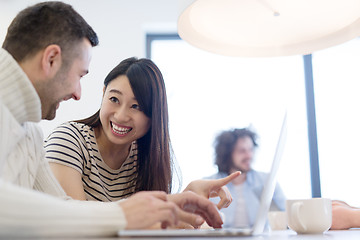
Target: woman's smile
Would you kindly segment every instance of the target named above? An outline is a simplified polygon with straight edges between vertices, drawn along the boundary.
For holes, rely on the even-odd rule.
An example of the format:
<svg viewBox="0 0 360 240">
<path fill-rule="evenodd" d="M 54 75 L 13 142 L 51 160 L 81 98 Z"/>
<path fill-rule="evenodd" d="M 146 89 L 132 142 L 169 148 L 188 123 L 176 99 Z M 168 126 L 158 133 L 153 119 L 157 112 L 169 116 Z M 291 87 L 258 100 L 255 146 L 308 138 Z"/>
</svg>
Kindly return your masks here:
<svg viewBox="0 0 360 240">
<path fill-rule="evenodd" d="M 122 137 L 128 134 L 132 129 L 133 128 L 125 126 L 114 124 L 116 123 L 110 122 L 112 132 L 117 136 L 121 136 Z"/>
</svg>

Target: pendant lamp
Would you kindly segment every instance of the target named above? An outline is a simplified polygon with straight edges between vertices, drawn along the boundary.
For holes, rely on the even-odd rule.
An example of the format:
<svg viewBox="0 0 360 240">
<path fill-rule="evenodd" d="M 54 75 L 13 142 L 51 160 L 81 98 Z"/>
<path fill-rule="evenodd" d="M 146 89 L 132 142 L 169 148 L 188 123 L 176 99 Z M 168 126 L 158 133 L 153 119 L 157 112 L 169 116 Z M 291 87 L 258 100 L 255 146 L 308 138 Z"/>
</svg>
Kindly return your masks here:
<svg viewBox="0 0 360 240">
<path fill-rule="evenodd" d="M 194 46 L 214 53 L 231 56 L 254 57 L 267 57 L 295 55 L 299 54 L 304 55 L 342 43 L 360 36 L 360 0 L 179 0 L 181 13 L 178 19 L 178 33 L 181 38 Z"/>
</svg>

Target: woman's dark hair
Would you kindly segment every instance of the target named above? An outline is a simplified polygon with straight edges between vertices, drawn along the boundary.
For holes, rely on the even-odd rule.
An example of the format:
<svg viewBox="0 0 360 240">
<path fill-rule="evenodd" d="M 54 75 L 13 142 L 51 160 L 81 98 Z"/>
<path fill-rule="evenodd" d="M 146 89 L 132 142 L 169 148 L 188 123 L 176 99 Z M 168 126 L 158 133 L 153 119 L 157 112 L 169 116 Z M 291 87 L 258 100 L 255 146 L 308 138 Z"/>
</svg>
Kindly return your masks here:
<svg viewBox="0 0 360 240">
<path fill-rule="evenodd" d="M 232 165 L 232 155 L 235 146 L 238 139 L 248 137 L 252 140 L 254 147 L 258 146 L 257 141 L 256 143 L 257 135 L 253 132 L 245 127 L 241 129 L 235 129 L 227 131 L 224 131 L 217 136 L 215 140 L 215 163 L 218 167 L 218 171 L 223 173 L 230 174 L 230 170 Z"/>
<path fill-rule="evenodd" d="M 151 125 L 149 131 L 141 138 L 137 140 L 138 148 L 138 176 L 136 184 L 136 191 L 151 190 L 161 190 L 170 193 L 172 185 L 172 170 L 173 164 L 168 125 L 168 112 L 167 99 L 163 77 L 159 69 L 151 60 L 147 59 L 128 58 L 115 67 L 106 77 L 104 83 L 105 89 L 111 81 L 124 74 L 129 80 L 133 92 L 144 114 L 151 119 Z M 100 109 L 96 113 L 89 118 L 77 121 L 95 128 L 101 125 L 99 113 Z"/>
</svg>

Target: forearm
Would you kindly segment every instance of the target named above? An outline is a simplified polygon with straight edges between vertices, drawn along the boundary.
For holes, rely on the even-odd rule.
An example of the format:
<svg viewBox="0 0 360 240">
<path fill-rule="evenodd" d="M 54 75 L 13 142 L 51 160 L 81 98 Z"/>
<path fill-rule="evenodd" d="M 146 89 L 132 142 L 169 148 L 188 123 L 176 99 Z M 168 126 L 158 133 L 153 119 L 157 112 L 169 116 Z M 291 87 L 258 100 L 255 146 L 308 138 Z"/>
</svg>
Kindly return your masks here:
<svg viewBox="0 0 360 240">
<path fill-rule="evenodd" d="M 350 213 L 348 217 L 349 225 L 350 228 L 360 228 L 360 209 L 355 209 L 354 207 L 351 211 L 350 209 Z"/>
<path fill-rule="evenodd" d="M 115 203 L 87 202 L 71 200 L 65 201 L 51 196 L 15 186 L 4 182 L 0 180 L 0 236 L 24 236 L 28 237 L 51 236 L 69 236 L 73 237 L 80 236 L 115 236 L 117 231 L 126 227 L 126 221 L 122 209 Z"/>
</svg>

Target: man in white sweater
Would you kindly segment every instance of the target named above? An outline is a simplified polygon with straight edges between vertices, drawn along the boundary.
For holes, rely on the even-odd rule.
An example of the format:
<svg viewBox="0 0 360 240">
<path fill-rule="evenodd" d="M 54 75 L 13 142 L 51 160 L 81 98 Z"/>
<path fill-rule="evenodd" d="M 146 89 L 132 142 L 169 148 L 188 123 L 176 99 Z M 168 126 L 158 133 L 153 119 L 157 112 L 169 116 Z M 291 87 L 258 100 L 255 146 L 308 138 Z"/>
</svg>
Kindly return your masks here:
<svg viewBox="0 0 360 240">
<path fill-rule="evenodd" d="M 119 229 L 147 228 L 157 223 L 164 227 L 173 226 L 181 220 L 193 225 L 200 225 L 205 219 L 210 226 L 221 227 L 222 221 L 214 205 L 207 199 L 190 192 L 168 195 L 162 192 L 140 192 L 121 202 L 106 203 L 78 201 L 67 199 L 66 195 L 52 174 L 47 163 L 44 159 L 42 133 L 36 124 L 42 119 L 53 119 L 61 101 L 71 99 L 79 100 L 81 95 L 80 78 L 87 74 L 91 55 L 91 49 L 98 44 L 96 33 L 71 6 L 60 2 L 44 2 L 27 8 L 19 13 L 8 28 L 8 32 L 0 52 L 0 237 L 10 236 L 114 236 Z M 183 206 L 201 213 L 200 216 L 182 211 Z"/>
</svg>

